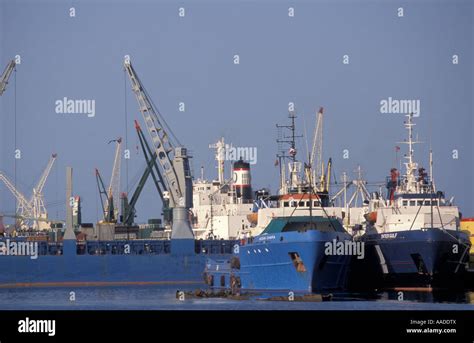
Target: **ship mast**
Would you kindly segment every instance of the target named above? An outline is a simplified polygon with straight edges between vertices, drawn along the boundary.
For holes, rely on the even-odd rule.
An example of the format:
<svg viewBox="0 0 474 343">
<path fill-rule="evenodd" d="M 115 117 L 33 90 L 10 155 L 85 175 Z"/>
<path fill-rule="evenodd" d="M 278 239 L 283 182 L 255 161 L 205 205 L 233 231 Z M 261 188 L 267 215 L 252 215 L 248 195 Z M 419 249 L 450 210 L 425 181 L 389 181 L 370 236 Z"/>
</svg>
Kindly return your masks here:
<svg viewBox="0 0 474 343">
<path fill-rule="evenodd" d="M 405 116 L 408 118 L 404 125 L 408 132 L 408 141 L 400 142 L 398 143 L 407 144 L 408 146 L 408 153 L 403 157 L 408 161 L 404 163 L 406 168 L 406 172 L 405 176 L 406 180 L 406 184 L 401 186 L 404 188 L 403 191 L 409 193 L 415 193 L 419 192 L 419 189 L 415 174 L 418 167 L 418 165 L 414 160 L 414 150 L 413 148 L 414 144 L 421 143 L 413 140 L 413 126 L 417 125 L 412 122 L 413 112 Z"/>
<path fill-rule="evenodd" d="M 289 167 L 290 171 L 290 188 L 294 189 L 298 187 L 298 176 L 301 166 L 296 159 L 297 150 L 296 149 L 296 138 L 303 137 L 300 135 L 296 135 L 296 128 L 295 124 L 296 114 L 294 111 L 289 111 L 289 117 L 292 123 L 289 125 L 281 125 L 277 124 L 278 134 L 277 142 L 279 147 L 279 152 L 277 156 L 280 166 L 280 194 L 284 194 L 288 193 L 287 184 L 285 174 L 285 163 L 286 159 L 290 159 Z M 290 147 L 287 154 L 285 148 L 281 147 L 282 143 L 288 144 Z M 290 130 L 290 135 L 288 136 L 283 133 L 283 129 Z"/>
<path fill-rule="evenodd" d="M 223 137 L 215 143 L 209 145 L 209 148 L 211 148 L 215 149 L 215 158 L 217 162 L 218 166 L 217 165 L 218 171 L 218 180 L 220 185 L 222 186 L 225 182 L 224 174 L 225 156 L 225 150 L 226 152 L 224 137 Z"/>
</svg>

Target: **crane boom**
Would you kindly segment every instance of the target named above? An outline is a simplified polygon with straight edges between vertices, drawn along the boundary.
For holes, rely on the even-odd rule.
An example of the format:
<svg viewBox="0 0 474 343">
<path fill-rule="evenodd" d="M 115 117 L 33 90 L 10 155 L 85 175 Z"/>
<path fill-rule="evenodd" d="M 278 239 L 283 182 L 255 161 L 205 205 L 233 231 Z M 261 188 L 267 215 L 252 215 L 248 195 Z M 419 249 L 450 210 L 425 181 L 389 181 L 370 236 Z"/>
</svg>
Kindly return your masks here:
<svg viewBox="0 0 474 343">
<path fill-rule="evenodd" d="M 151 149 L 146 141 L 143 133 L 137 121 L 135 121 L 135 126 L 140 142 L 141 147 L 146 161 L 146 168 L 130 200 L 127 212 L 124 215 L 123 223 L 127 225 L 131 225 L 134 219 L 135 213 L 135 206 L 147 180 L 150 174 L 151 174 L 158 192 L 164 205 L 166 203 L 163 192 L 167 190 L 166 189 L 160 172 L 156 163 L 156 159 L 157 157 L 156 152 L 152 154 Z M 158 178 L 155 174 L 155 170 L 158 176 Z M 153 167 L 156 167 L 154 172 Z"/>
<path fill-rule="evenodd" d="M 114 214 L 113 218 L 118 218 L 119 202 L 120 182 L 121 160 L 121 148 L 122 138 L 117 138 L 119 139 L 113 140 L 117 143 L 115 151 L 114 160 L 110 181 L 109 186 L 107 190 L 107 197 L 106 208 L 110 210 L 110 205 L 113 205 Z M 111 200 L 114 204 L 109 204 Z"/>
<path fill-rule="evenodd" d="M 107 199 L 107 193 L 105 189 L 105 186 L 101 177 L 98 169 L 96 167 L 95 172 L 96 180 L 100 198 L 101 208 L 102 206 L 103 219 L 105 222 L 109 222 L 110 216 L 110 212 L 106 206 L 108 206 Z"/>
<path fill-rule="evenodd" d="M 170 141 L 168 133 L 164 126 L 161 122 L 159 116 L 159 112 L 155 109 L 151 100 L 148 96 L 146 91 L 135 72 L 129 60 L 125 59 L 124 64 L 124 68 L 130 79 L 131 85 L 139 105 L 139 109 L 143 118 L 154 148 L 169 194 L 169 206 L 172 210 L 172 230 L 171 235 L 172 247 L 172 251 L 184 253 L 194 253 L 194 235 L 189 220 L 192 203 L 192 177 L 189 162 L 189 158 L 186 148 L 181 146 L 174 146 Z"/>
<path fill-rule="evenodd" d="M 0 78 L 0 96 L 3 95 L 9 80 L 11 74 L 15 68 L 16 65 L 15 60 L 11 60 L 6 67 Z"/>
<path fill-rule="evenodd" d="M 30 204 L 25 197 L 14 185 L 9 179 L 6 175 L 0 172 L 0 179 L 14 196 L 18 200 L 17 207 L 17 212 L 20 216 L 29 217 L 34 217 L 34 213 L 33 209 Z M 25 225 L 28 226 L 28 222 L 24 222 Z"/>
<path fill-rule="evenodd" d="M 158 111 L 154 107 L 134 69 L 130 61 L 124 61 L 124 67 L 130 79 L 132 89 L 138 102 L 140 111 L 144 120 L 146 127 L 158 157 L 158 161 L 162 169 L 163 175 L 166 181 L 170 195 L 170 207 L 183 207 L 188 208 L 192 207 L 192 182 L 187 151 L 185 147 L 175 147 L 170 140 L 164 126 L 160 120 Z"/>
<path fill-rule="evenodd" d="M 331 178 L 332 164 L 332 158 L 329 158 L 326 171 L 325 180 L 325 188 L 324 190 L 329 193 L 330 187 Z"/>
<path fill-rule="evenodd" d="M 165 184 L 161 173 L 156 160 L 157 157 L 156 152 L 153 153 L 148 143 L 147 142 L 139 124 L 135 120 L 135 125 L 139 139 L 140 143 L 147 165 L 151 165 L 149 172 L 152 176 L 155 185 L 158 192 L 163 203 L 165 202 L 164 193 L 168 191 Z M 155 168 L 153 171 L 153 166 Z"/>
<path fill-rule="evenodd" d="M 41 194 L 48 177 L 51 171 L 55 161 L 57 157 L 57 154 L 52 154 L 50 159 L 45 169 L 36 186 L 33 190 L 33 194 L 30 200 L 31 203 L 35 194 Z"/>
<path fill-rule="evenodd" d="M 312 148 L 310 162 L 310 166 L 314 174 L 313 183 L 322 182 L 322 178 L 324 174 L 324 166 L 322 152 L 323 146 L 323 107 L 321 107 L 317 114 L 317 118 L 315 130 L 314 132 Z M 325 186 L 321 185 L 321 189 Z"/>
</svg>

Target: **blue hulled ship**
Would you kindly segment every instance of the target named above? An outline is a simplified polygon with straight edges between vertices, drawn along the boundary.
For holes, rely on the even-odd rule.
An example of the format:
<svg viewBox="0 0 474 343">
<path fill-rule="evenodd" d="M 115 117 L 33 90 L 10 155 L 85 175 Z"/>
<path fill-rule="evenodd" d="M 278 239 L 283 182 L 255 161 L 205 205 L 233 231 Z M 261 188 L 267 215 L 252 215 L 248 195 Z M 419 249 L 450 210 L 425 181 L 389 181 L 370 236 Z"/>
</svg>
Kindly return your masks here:
<svg viewBox="0 0 474 343">
<path fill-rule="evenodd" d="M 288 291 L 310 293 L 331 290 L 343 289 L 346 285 L 349 265 L 351 258 L 348 248 L 353 250 L 353 243 L 351 237 L 344 229 L 337 218 L 317 216 L 311 217 L 275 217 L 260 235 L 244 241 L 235 249 L 233 259 L 226 261 L 217 261 L 209 260 L 206 270 L 208 284 L 213 287 L 222 288 L 240 288 L 246 291 Z"/>
<path fill-rule="evenodd" d="M 388 195 L 386 200 L 371 201 L 371 211 L 367 216 L 366 233 L 360 238 L 365 244 L 367 252 L 366 257 L 363 261 L 356 261 L 353 272 L 355 283 L 359 286 L 377 287 L 430 286 L 450 286 L 459 285 L 465 272 L 469 258 L 470 241 L 468 235 L 460 230 L 460 211 L 451 201 L 446 200 L 443 192 L 436 189 L 432 175 L 432 156 L 430 152 L 430 175 L 414 161 L 413 145 L 418 142 L 413 141 L 413 116 L 409 114 L 405 123 L 408 133 L 408 140 L 402 143 L 408 144 L 408 152 L 405 156 L 406 173 L 401 177 L 397 169 L 393 168 L 387 182 Z"/>
</svg>

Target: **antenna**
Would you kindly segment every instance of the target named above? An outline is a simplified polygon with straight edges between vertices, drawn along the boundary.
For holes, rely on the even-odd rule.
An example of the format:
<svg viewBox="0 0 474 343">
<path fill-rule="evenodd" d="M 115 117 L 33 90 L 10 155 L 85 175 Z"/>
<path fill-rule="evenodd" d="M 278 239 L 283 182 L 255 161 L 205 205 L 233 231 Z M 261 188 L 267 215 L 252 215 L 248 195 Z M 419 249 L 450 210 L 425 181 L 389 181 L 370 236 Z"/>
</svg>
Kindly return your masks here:
<svg viewBox="0 0 474 343">
<path fill-rule="evenodd" d="M 294 181 L 297 176 L 297 170 L 295 166 L 297 150 L 296 149 L 296 138 L 302 137 L 302 135 L 296 135 L 296 131 L 295 120 L 297 117 L 295 111 L 290 111 L 288 116 L 291 120 L 291 124 L 287 125 L 276 125 L 278 132 L 278 136 L 277 140 L 278 148 L 279 152 L 277 153 L 277 157 L 279 161 L 280 169 L 280 193 L 286 193 L 285 166 L 285 160 L 290 159 L 292 163 L 292 167 L 290 171 L 290 180 Z M 288 153 L 287 155 L 287 150 L 283 148 L 283 144 L 289 145 Z M 285 135 L 284 131 L 285 129 L 290 131 L 290 135 Z"/>
<path fill-rule="evenodd" d="M 404 125 L 408 132 L 408 141 L 398 142 L 399 144 L 408 144 L 408 153 L 403 156 L 408 162 L 404 162 L 406 170 L 406 184 L 404 185 L 406 192 L 418 192 L 418 185 L 415 173 L 419 165 L 414 161 L 414 150 L 413 145 L 421 142 L 417 140 L 413 140 L 413 128 L 416 124 L 412 122 L 413 117 L 413 113 L 411 113 L 406 115 L 407 119 L 404 123 Z"/>
</svg>

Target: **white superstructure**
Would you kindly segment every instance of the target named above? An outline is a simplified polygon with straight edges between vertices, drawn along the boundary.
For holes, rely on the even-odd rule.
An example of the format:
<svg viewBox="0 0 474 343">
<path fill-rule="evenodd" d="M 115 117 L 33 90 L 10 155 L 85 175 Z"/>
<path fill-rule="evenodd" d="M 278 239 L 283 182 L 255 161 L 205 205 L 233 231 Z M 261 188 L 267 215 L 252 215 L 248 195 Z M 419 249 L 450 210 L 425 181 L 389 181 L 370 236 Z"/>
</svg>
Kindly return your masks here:
<svg viewBox="0 0 474 343">
<path fill-rule="evenodd" d="M 203 175 L 198 179 L 193 182 L 193 192 L 192 227 L 196 239 L 236 239 L 245 235 L 250 229 L 249 215 L 252 215 L 253 204 L 253 200 L 242 196 L 241 193 L 236 191 L 236 186 L 239 181 L 231 177 L 225 181 L 225 153 L 226 145 L 223 137 L 217 142 L 209 146 L 216 150 L 215 158 L 217 162 L 218 176 L 217 180 L 206 180 Z M 232 174 L 236 171 L 232 170 Z"/>
<path fill-rule="evenodd" d="M 432 174 L 432 155 L 430 151 L 430 176 L 426 173 L 424 168 L 420 167 L 414 159 L 414 144 L 419 143 L 413 140 L 413 114 L 408 114 L 405 126 L 408 132 L 408 140 L 400 143 L 408 145 L 408 151 L 405 157 L 405 174 L 401 176 L 396 168 L 391 169 L 391 175 L 387 183 L 389 193 L 386 201 L 371 202 L 368 217 L 368 231 L 374 230 L 380 233 L 437 228 L 448 230 L 458 230 L 460 218 L 458 207 L 445 199 L 443 192 L 436 191 Z"/>
</svg>

